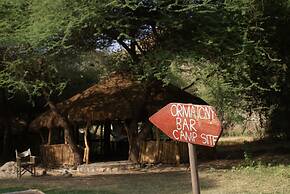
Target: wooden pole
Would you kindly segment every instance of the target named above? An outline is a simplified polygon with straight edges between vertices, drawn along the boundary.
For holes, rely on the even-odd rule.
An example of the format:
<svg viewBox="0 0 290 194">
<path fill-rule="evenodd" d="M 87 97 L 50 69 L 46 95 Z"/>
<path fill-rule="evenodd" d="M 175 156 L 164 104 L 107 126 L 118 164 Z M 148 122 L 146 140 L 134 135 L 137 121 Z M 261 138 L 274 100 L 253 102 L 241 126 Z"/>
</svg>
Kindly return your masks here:
<svg viewBox="0 0 290 194">
<path fill-rule="evenodd" d="M 48 138 L 47 145 L 51 145 L 51 137 L 52 129 L 50 127 L 48 130 L 49 134 L 48 132 Z"/>
<path fill-rule="evenodd" d="M 196 148 L 197 147 L 190 143 L 188 143 L 189 158 L 190 164 L 191 176 L 192 188 L 193 194 L 200 194 L 200 190 L 198 174 L 197 165 Z"/>
<path fill-rule="evenodd" d="M 87 126 L 84 130 L 84 140 L 85 146 L 84 150 L 83 163 L 84 161 L 87 165 L 89 162 L 89 147 L 87 138 L 88 134 L 88 128 Z"/>
</svg>

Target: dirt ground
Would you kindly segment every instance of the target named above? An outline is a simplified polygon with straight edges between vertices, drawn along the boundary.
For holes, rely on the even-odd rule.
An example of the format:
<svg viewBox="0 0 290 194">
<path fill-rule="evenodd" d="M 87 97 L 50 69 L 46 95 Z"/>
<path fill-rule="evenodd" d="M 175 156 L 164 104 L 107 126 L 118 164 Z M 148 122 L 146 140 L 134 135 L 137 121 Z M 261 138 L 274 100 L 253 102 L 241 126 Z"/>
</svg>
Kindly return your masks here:
<svg viewBox="0 0 290 194">
<path fill-rule="evenodd" d="M 112 194 L 134 193 L 159 194 L 191 194 L 190 171 L 186 165 L 178 167 L 160 165 L 158 166 L 152 166 L 145 168 L 136 169 L 124 174 L 113 173 L 105 174 L 98 174 L 90 176 L 86 176 L 74 174 L 66 177 L 58 175 L 56 176 L 48 175 L 37 177 L 26 176 L 20 180 L 14 179 L 0 179 L 0 193 L 30 189 L 38 189 L 46 193 L 89 193 Z M 255 158 L 254 162 L 260 160 L 265 162 L 264 164 L 258 163 L 248 166 L 243 166 L 244 161 L 238 160 L 219 160 L 203 162 L 198 165 L 201 189 L 202 193 L 290 193 L 290 168 L 289 164 L 290 154 L 277 156 L 273 159 L 270 155 L 266 155 Z M 273 161 L 273 163 L 266 163 Z"/>
<path fill-rule="evenodd" d="M 201 190 L 203 194 L 219 193 L 224 194 L 233 193 L 290 193 L 290 155 L 289 142 L 276 143 L 270 142 L 255 142 L 251 141 L 233 145 L 230 143 L 219 145 L 217 159 L 213 160 L 198 160 L 198 166 Z M 160 165 L 149 165 L 138 168 L 121 171 L 99 172 L 89 176 L 85 174 L 79 173 L 76 170 L 68 169 L 68 173 L 64 173 L 64 169 L 48 169 L 46 175 L 34 177 L 26 176 L 19 180 L 15 178 L 4 178 L 0 179 L 0 193 L 32 189 L 38 189 L 48 194 L 55 193 L 84 193 L 115 194 L 186 194 L 192 193 L 191 188 L 190 170 L 187 163 L 178 167 L 159 164 Z"/>
</svg>

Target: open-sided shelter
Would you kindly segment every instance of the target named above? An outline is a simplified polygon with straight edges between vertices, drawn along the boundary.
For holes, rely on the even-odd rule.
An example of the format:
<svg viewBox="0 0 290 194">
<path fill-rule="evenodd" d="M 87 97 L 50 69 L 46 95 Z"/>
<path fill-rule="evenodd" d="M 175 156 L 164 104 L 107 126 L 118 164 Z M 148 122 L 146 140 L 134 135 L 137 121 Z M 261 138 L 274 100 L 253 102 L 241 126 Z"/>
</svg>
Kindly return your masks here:
<svg viewBox="0 0 290 194">
<path fill-rule="evenodd" d="M 85 154 L 90 153 L 92 159 L 101 151 L 103 156 L 111 156 L 119 152 L 113 148 L 122 147 L 115 144 L 112 146 L 112 142 L 127 136 L 129 145 L 126 152 L 129 154 L 129 159 L 135 161 L 140 161 L 143 142 L 154 135 L 152 131 L 152 127 L 148 122 L 149 116 L 154 113 L 167 104 L 171 102 L 181 102 L 199 104 L 207 104 L 202 100 L 184 91 L 175 86 L 169 84 L 165 85 L 160 81 L 155 80 L 150 82 L 138 80 L 134 76 L 115 73 L 109 76 L 104 80 L 99 83 L 92 86 L 86 90 L 75 95 L 67 100 L 56 105 L 57 109 L 64 115 L 74 128 L 74 137 L 80 146 L 84 146 Z M 58 133 L 59 138 L 63 137 L 60 132 L 54 132 L 62 128 L 62 123 L 52 111 L 48 110 L 35 119 L 30 125 L 31 129 L 39 132 L 48 130 L 48 135 L 42 134 L 43 143 L 51 144 L 52 139 L 52 134 Z M 98 148 L 94 142 L 99 140 Z M 82 141 L 77 141 L 82 139 L 81 136 L 86 136 Z M 79 135 L 81 131 L 85 135 Z M 57 140 L 57 141 L 65 144 L 65 142 Z M 89 140 L 85 138 L 89 136 Z M 88 157 L 84 160 L 88 161 Z"/>
</svg>

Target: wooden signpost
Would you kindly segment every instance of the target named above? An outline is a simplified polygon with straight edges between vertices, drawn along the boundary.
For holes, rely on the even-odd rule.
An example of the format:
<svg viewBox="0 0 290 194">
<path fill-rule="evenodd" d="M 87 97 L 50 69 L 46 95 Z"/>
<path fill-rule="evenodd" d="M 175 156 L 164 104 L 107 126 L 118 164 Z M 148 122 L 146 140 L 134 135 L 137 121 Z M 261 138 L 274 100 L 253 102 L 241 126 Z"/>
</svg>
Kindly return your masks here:
<svg viewBox="0 0 290 194">
<path fill-rule="evenodd" d="M 211 106 L 205 105 L 199 105 L 179 103 L 170 103 L 161 109 L 156 113 L 149 118 L 150 121 L 172 139 L 176 141 L 187 142 L 188 144 L 189 156 L 191 171 L 192 186 L 194 194 L 199 194 L 200 192 L 199 182 L 197 170 L 196 159 L 196 149 L 194 145 L 201 145 L 211 147 L 215 146 L 221 134 L 221 125 L 216 113 L 215 109 Z"/>
</svg>

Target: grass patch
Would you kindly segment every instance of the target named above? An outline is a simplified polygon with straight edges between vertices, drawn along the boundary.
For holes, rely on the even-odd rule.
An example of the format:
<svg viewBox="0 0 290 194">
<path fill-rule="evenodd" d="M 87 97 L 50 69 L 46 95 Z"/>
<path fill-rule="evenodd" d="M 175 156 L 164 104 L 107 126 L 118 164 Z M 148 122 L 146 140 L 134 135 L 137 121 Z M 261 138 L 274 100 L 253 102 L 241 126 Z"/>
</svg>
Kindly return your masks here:
<svg viewBox="0 0 290 194">
<path fill-rule="evenodd" d="M 116 192 L 114 192 L 103 190 L 98 190 L 95 189 L 91 190 L 59 190 L 47 191 L 44 193 L 51 194 L 116 194 Z"/>
<path fill-rule="evenodd" d="M 126 194 L 124 193 L 141 194 L 145 193 L 148 194 L 191 194 L 190 171 L 184 171 L 182 172 L 158 173 L 115 175 L 102 175 L 86 177 L 75 177 L 71 178 L 57 177 L 33 177 L 35 178 L 26 177 L 21 180 L 0 180 L 0 193 L 30 189 L 38 189 L 49 194 L 61 194 L 72 193 L 81 194 L 83 193 L 90 194 L 94 193 L 99 194 Z M 199 171 L 201 187 L 201 191 L 206 194 L 215 193 L 220 193 L 224 194 L 229 193 L 290 193 L 290 165 L 269 165 L 257 163 L 256 165 L 247 166 L 241 164 L 229 169 L 221 169 L 207 168 Z"/>
<path fill-rule="evenodd" d="M 211 174 L 207 174 L 207 176 L 215 177 L 215 179 L 217 182 L 217 187 L 206 190 L 202 193 L 254 193 L 252 194 L 259 193 L 290 193 L 290 166 L 278 165 L 280 166 L 273 166 L 257 165 L 255 166 L 242 166 L 234 167 L 230 170 L 222 170 L 211 172 Z"/>
<path fill-rule="evenodd" d="M 28 188 L 20 187 L 7 187 L 1 188 L 1 185 L 0 188 L 0 193 L 3 193 L 12 192 L 25 190 Z"/>
</svg>

